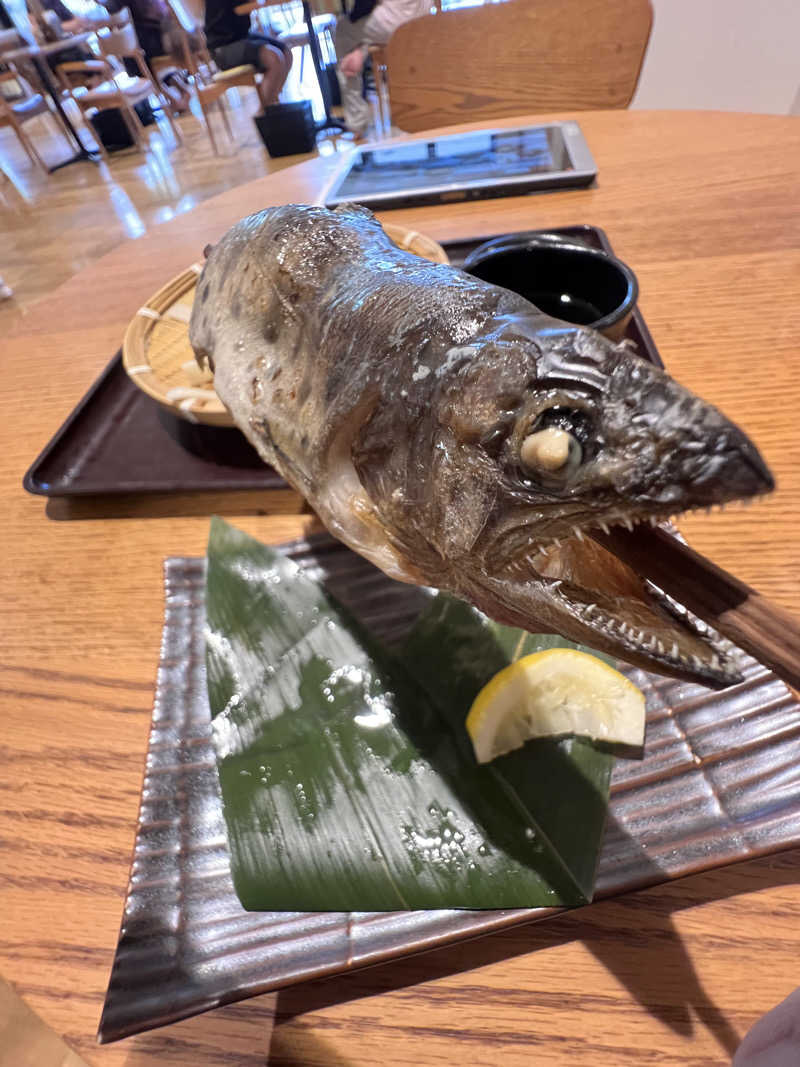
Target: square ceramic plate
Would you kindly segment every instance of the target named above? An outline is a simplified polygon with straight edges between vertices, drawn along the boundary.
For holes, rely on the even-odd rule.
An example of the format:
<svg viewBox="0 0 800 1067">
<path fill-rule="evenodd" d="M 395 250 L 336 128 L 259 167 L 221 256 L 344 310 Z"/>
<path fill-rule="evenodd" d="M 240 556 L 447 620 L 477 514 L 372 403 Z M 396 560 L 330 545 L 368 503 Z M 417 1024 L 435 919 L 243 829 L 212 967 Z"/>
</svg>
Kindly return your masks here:
<svg viewBox="0 0 800 1067">
<path fill-rule="evenodd" d="M 443 910 L 384 913 L 247 913 L 233 891 L 211 734 L 205 675 L 204 630 L 204 560 L 172 559 L 166 562 L 166 609 L 161 658 L 134 856 L 121 930 L 98 1036 L 108 1042 L 287 985 L 387 960 L 513 925 L 547 918 L 554 910 L 472 911 Z M 612 795 L 595 896 L 609 896 L 800 844 L 800 707 L 783 683 L 742 653 L 743 683 L 721 693 L 623 667 L 647 697 L 647 740 L 643 761 L 617 761 L 612 781 Z M 387 642 L 400 639 L 420 609 L 420 591 L 392 581 L 338 542 L 326 536 L 282 547 Z"/>
</svg>

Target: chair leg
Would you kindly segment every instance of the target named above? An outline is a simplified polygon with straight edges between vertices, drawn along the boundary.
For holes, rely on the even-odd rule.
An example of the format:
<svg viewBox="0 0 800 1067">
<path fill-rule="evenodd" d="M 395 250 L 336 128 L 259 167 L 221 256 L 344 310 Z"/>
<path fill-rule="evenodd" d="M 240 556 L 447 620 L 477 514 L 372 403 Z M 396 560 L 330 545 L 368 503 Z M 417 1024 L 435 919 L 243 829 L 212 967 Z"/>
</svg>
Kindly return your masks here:
<svg viewBox="0 0 800 1067">
<path fill-rule="evenodd" d="M 106 164 L 110 164 L 110 157 L 108 152 L 100 137 L 95 131 L 88 121 L 85 114 L 81 109 L 80 113 L 83 120 L 84 128 L 88 130 L 96 144 L 101 157 Z"/>
<path fill-rule="evenodd" d="M 371 52 L 373 75 L 376 94 L 381 135 L 385 137 L 389 136 L 391 125 L 390 108 L 388 92 L 388 76 L 384 48 L 376 47 Z"/>
<path fill-rule="evenodd" d="M 165 91 L 163 91 L 152 75 L 148 71 L 150 81 L 153 87 L 153 92 L 162 109 L 162 112 L 167 118 L 172 130 L 174 140 L 177 145 L 182 145 L 183 141 L 182 136 L 173 116 L 172 109 L 172 105 Z"/>
<path fill-rule="evenodd" d="M 390 120 L 389 122 L 387 87 L 383 69 L 379 68 L 377 72 L 376 85 L 382 137 L 389 137 Z"/>
<path fill-rule="evenodd" d="M 162 113 L 165 114 L 171 127 L 174 140 L 177 145 L 183 145 L 183 139 L 179 128 L 172 112 L 171 104 L 165 94 L 157 94 L 157 97 L 162 107 Z"/>
<path fill-rule="evenodd" d="M 109 163 L 110 159 L 109 155 L 99 136 L 88 121 L 86 111 L 81 107 L 77 97 L 75 97 L 74 93 L 71 89 L 69 98 L 72 102 L 77 113 L 84 127 L 97 145 L 97 149 L 105 163 Z"/>
<path fill-rule="evenodd" d="M 55 114 L 53 112 L 49 112 L 51 122 L 54 124 L 59 134 L 65 141 L 68 145 L 71 152 L 74 152 L 75 147 L 70 140 L 66 130 Z"/>
<path fill-rule="evenodd" d="M 211 142 L 213 152 L 215 155 L 219 155 L 215 137 L 211 123 L 209 114 L 206 108 L 201 94 L 198 93 L 198 100 L 205 124 L 208 135 Z"/>
<path fill-rule="evenodd" d="M 122 113 L 128 125 L 136 145 L 142 153 L 146 151 L 146 132 L 139 118 L 138 114 L 130 104 L 127 99 L 122 98 Z"/>
<path fill-rule="evenodd" d="M 222 115 L 224 125 L 230 142 L 233 143 L 234 139 L 229 119 L 227 103 L 224 95 L 219 99 Z"/>
<path fill-rule="evenodd" d="M 15 122 L 11 124 L 23 148 L 30 159 L 40 170 L 46 174 L 48 173 L 47 167 L 35 148 L 32 142 L 24 132 L 20 124 Z"/>
</svg>

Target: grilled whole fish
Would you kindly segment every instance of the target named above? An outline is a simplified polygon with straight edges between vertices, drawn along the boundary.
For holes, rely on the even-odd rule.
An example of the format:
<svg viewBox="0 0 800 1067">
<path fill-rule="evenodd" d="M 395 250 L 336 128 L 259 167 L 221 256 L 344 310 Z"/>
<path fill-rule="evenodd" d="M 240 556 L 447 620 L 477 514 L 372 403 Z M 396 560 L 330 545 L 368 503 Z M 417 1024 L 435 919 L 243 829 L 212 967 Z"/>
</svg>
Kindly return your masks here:
<svg viewBox="0 0 800 1067">
<path fill-rule="evenodd" d="M 722 414 L 629 350 L 588 329 L 553 319 L 519 296 L 454 269 L 428 262 L 393 246 L 370 211 L 286 205 L 239 221 L 210 252 L 197 287 L 189 334 L 198 360 L 210 364 L 218 393 L 258 453 L 305 496 L 332 533 L 397 580 L 448 590 L 499 621 L 539 632 L 554 632 L 653 670 L 722 687 L 738 678 L 714 635 L 590 537 L 610 524 L 654 522 L 688 509 L 754 496 L 774 488 L 770 473 L 750 440 Z"/>
</svg>

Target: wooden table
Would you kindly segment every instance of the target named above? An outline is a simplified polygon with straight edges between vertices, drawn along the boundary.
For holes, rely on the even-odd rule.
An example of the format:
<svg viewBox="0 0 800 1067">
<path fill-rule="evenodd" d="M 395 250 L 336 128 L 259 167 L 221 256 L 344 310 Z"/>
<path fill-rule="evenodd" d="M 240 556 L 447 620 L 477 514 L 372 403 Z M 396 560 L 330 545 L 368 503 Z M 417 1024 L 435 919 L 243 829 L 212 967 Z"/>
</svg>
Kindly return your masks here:
<svg viewBox="0 0 800 1067">
<path fill-rule="evenodd" d="M 211 512 L 220 513 L 261 539 L 281 542 L 313 526 L 293 492 L 44 503 L 19 487 L 23 472 L 118 346 L 127 320 L 149 295 L 241 216 L 272 203 L 312 200 L 332 164 L 321 158 L 229 191 L 105 256 L 52 294 L 4 346 L 4 446 L 0 463 L 4 558 L 2 761 L 0 765 L 0 970 L 44 1018 L 93 1065 L 265 1064 L 310 1065 L 437 1064 L 572 1065 L 723 1064 L 752 1022 L 800 984 L 800 850 L 687 879 L 450 949 L 240 1004 L 105 1048 L 94 1047 L 94 1035 L 118 931 L 139 799 L 162 617 L 161 561 L 170 554 L 203 554 Z M 688 518 L 683 525 L 693 544 L 791 611 L 800 604 L 797 532 L 800 515 L 800 383 L 796 367 L 800 320 L 800 220 L 797 209 L 800 127 L 798 119 L 749 115 L 621 112 L 577 115 L 599 164 L 596 189 L 393 212 L 390 218 L 439 239 L 585 221 L 602 227 L 640 277 L 642 310 L 671 373 L 741 422 L 762 449 L 778 480 L 778 492 L 748 510 Z"/>
</svg>

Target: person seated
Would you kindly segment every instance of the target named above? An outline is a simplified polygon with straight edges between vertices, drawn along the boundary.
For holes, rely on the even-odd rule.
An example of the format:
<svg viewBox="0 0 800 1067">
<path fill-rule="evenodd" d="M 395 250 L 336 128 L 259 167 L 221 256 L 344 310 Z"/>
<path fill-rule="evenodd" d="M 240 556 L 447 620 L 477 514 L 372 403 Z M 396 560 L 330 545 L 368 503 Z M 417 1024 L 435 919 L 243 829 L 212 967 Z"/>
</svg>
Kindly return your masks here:
<svg viewBox="0 0 800 1067">
<path fill-rule="evenodd" d="M 363 138 L 370 121 L 371 111 L 364 92 L 363 75 L 370 46 L 386 44 L 393 33 L 399 26 L 413 19 L 429 14 L 432 0 L 354 0 L 349 13 L 338 17 L 334 42 L 338 65 L 337 72 L 340 84 L 345 120 L 349 129 L 359 139 Z"/>
<path fill-rule="evenodd" d="M 73 13 L 61 0 L 40 0 L 42 17 L 28 5 L 29 18 L 36 20 L 46 41 L 50 41 L 95 28 L 90 21 Z M 82 44 L 73 48 L 62 49 L 53 55 L 47 56 L 47 61 L 51 69 L 64 62 L 79 62 L 95 58 L 92 52 Z"/>
<path fill-rule="evenodd" d="M 223 70 L 250 64 L 263 75 L 257 86 L 261 102 L 265 108 L 276 103 L 292 65 L 291 49 L 276 38 L 251 32 L 249 15 L 238 15 L 234 10 L 243 0 L 206 0 L 205 17 L 205 31 L 208 47 L 217 65 Z"/>
<path fill-rule="evenodd" d="M 176 60 L 176 70 L 161 76 L 160 81 L 175 111 L 181 113 L 189 111 L 191 92 L 185 76 L 180 70 L 184 60 L 176 43 L 179 30 L 176 19 L 165 0 L 99 0 L 110 14 L 116 14 L 127 8 L 140 46 L 148 65 L 155 56 L 173 55 Z M 141 73 L 135 63 L 126 59 L 125 66 L 130 76 L 137 76 Z"/>
</svg>

